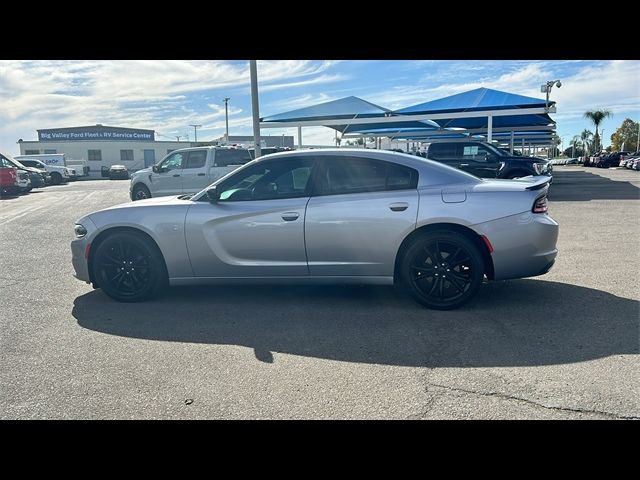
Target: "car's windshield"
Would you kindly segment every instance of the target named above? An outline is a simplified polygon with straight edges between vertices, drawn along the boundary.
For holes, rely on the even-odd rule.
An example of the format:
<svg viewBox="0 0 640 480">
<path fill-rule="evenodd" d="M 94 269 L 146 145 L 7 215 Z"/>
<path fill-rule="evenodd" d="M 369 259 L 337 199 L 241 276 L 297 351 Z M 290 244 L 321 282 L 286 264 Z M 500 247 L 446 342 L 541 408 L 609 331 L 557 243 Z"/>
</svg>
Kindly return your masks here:
<svg viewBox="0 0 640 480">
<path fill-rule="evenodd" d="M 27 167 L 20 162 L 9 155 L 5 155 L 1 154 L 0 155 L 1 156 L 11 163 L 20 168 L 24 169 Z"/>
</svg>

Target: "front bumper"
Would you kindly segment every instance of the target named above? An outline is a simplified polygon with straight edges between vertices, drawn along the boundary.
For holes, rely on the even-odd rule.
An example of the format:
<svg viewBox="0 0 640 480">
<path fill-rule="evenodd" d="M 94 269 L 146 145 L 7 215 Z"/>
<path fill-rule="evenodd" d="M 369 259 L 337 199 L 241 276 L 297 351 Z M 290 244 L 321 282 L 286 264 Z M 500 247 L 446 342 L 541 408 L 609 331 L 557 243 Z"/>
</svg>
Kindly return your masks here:
<svg viewBox="0 0 640 480">
<path fill-rule="evenodd" d="M 90 251 L 90 246 L 97 233 L 97 229 L 95 225 L 88 217 L 81 218 L 81 223 L 87 230 L 87 234 L 83 237 L 72 240 L 71 244 L 72 264 L 75 270 L 74 277 L 87 283 L 91 282 L 89 271 L 89 261 L 87 256 Z"/>
<path fill-rule="evenodd" d="M 544 274 L 550 270 L 554 263 L 558 252 L 556 245 L 560 226 L 547 214 L 537 214 L 526 212 L 496 220 L 472 226 L 481 235 L 485 235 L 491 243 L 494 249 L 492 256 L 494 267 L 494 280 L 501 280 L 530 277 Z"/>
</svg>

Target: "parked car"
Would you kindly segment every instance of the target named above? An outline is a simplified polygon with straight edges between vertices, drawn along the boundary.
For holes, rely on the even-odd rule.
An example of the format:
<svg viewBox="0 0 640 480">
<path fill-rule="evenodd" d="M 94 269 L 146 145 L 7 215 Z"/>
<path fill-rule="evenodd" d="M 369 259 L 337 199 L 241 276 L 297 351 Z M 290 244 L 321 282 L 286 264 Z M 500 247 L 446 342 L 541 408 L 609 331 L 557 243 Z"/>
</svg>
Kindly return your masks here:
<svg viewBox="0 0 640 480">
<path fill-rule="evenodd" d="M 483 178 L 494 178 L 511 179 L 528 176 L 547 175 L 551 176 L 553 167 L 550 162 L 534 157 L 515 156 L 486 142 L 476 141 L 442 141 L 429 144 L 426 155 L 428 159 L 434 160 Z"/>
<path fill-rule="evenodd" d="M 155 166 L 137 171 L 131 176 L 130 191 L 130 199 L 139 200 L 154 197 L 180 194 L 196 193 L 220 178 L 242 165 L 252 160 L 250 152 L 246 149 L 213 146 L 180 149 L 172 152 Z"/>
<path fill-rule="evenodd" d="M 14 158 L 16 160 L 25 165 L 42 170 L 43 169 L 47 171 L 51 176 L 51 183 L 55 185 L 65 183 L 72 180 L 75 175 L 75 169 L 64 166 L 64 154 L 51 154 L 49 155 L 21 155 Z"/>
<path fill-rule="evenodd" d="M 18 192 L 19 194 L 27 193 L 31 191 L 33 187 L 27 171 L 19 169 L 16 169 Z"/>
<path fill-rule="evenodd" d="M 17 169 L 4 158 L 5 157 L 0 156 L 0 197 L 9 196 L 13 196 L 19 194 L 17 174 Z"/>
<path fill-rule="evenodd" d="M 21 193 L 29 192 L 33 188 L 45 187 L 45 178 L 39 169 L 28 167 L 12 157 L 8 155 L 4 155 L 0 154 L 6 161 L 16 168 L 18 176 L 19 186 Z M 24 181 L 25 175 L 28 179 L 28 186 Z"/>
<path fill-rule="evenodd" d="M 572 158 L 568 160 L 567 159 L 566 165 L 576 165 L 580 164 L 580 162 L 578 158 Z"/>
<path fill-rule="evenodd" d="M 640 158 L 637 158 L 631 162 L 631 169 L 636 170 L 636 171 L 640 170 Z"/>
<path fill-rule="evenodd" d="M 258 282 L 402 284 L 420 303 L 435 309 L 454 309 L 475 297 L 484 279 L 497 280 L 543 275 L 553 266 L 557 252 L 558 225 L 547 213 L 548 176 L 513 180 L 485 180 L 448 166 L 414 156 L 378 150 L 333 148 L 273 154 L 248 163 L 198 193 L 145 200 L 112 207 L 81 217 L 75 227 L 76 238 L 71 244 L 73 265 L 78 279 L 92 284 L 114 299 L 127 302 L 139 301 L 155 296 L 167 285 L 227 282 Z"/>
<path fill-rule="evenodd" d="M 109 176 L 110 180 L 123 179 L 129 179 L 129 173 L 127 167 L 124 165 L 112 165 L 109 169 Z"/>
<path fill-rule="evenodd" d="M 53 183 L 53 180 L 50 173 L 47 169 L 45 164 L 37 160 L 21 159 L 20 163 L 25 166 L 33 169 L 40 173 L 44 181 L 44 185 L 49 185 Z"/>
</svg>

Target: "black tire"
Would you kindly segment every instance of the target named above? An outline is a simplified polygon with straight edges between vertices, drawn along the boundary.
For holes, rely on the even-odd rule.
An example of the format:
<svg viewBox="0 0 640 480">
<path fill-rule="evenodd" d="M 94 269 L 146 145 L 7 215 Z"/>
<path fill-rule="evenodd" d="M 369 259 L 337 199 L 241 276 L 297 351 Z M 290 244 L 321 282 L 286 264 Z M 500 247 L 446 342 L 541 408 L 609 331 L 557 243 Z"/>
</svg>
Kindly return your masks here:
<svg viewBox="0 0 640 480">
<path fill-rule="evenodd" d="M 121 302 L 135 302 L 147 300 L 159 294 L 168 284 L 168 276 L 162 255 L 156 245 L 142 235 L 131 232 L 121 232 L 110 235 L 99 244 L 93 257 L 92 268 L 93 277 L 107 295 Z"/>
<path fill-rule="evenodd" d="M 476 296 L 483 282 L 484 274 L 484 263 L 482 255 L 477 246 L 468 238 L 462 234 L 447 230 L 439 230 L 424 234 L 416 238 L 406 250 L 401 265 L 401 275 L 402 283 L 416 301 L 432 309 L 443 310 L 458 308 Z"/>
<path fill-rule="evenodd" d="M 133 201 L 146 199 L 151 198 L 151 195 L 149 189 L 143 184 L 138 184 L 134 186 L 132 193 L 132 199 Z"/>
<path fill-rule="evenodd" d="M 51 174 L 51 178 L 52 184 L 56 185 L 61 184 L 63 179 L 61 174 L 57 172 L 52 172 Z"/>
<path fill-rule="evenodd" d="M 509 179 L 514 179 L 524 177 L 531 175 L 530 173 L 523 171 L 511 171 L 504 177 L 502 178 Z"/>
</svg>

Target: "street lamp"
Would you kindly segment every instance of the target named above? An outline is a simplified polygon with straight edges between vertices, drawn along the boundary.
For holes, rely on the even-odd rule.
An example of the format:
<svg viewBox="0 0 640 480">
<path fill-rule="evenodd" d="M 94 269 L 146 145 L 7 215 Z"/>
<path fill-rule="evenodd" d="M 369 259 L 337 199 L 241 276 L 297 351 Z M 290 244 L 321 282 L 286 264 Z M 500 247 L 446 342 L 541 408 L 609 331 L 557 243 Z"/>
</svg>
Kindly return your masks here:
<svg viewBox="0 0 640 480">
<path fill-rule="evenodd" d="M 223 100 L 225 104 L 225 116 L 226 132 L 225 139 L 227 143 L 229 140 L 229 135 L 228 116 L 228 102 L 230 99 L 230 97 L 225 97 Z"/>
<path fill-rule="evenodd" d="M 195 138 L 194 142 L 197 142 L 197 128 L 203 127 L 201 126 L 203 125 L 190 124 L 189 126 L 195 127 L 194 128 L 194 138 Z"/>
<path fill-rule="evenodd" d="M 562 84 L 560 80 L 554 80 L 552 81 L 547 81 L 546 84 L 542 85 L 541 88 L 541 92 L 546 94 L 545 110 L 548 112 L 549 110 L 549 95 L 552 88 L 555 84 L 559 89 L 562 85 Z"/>
</svg>

